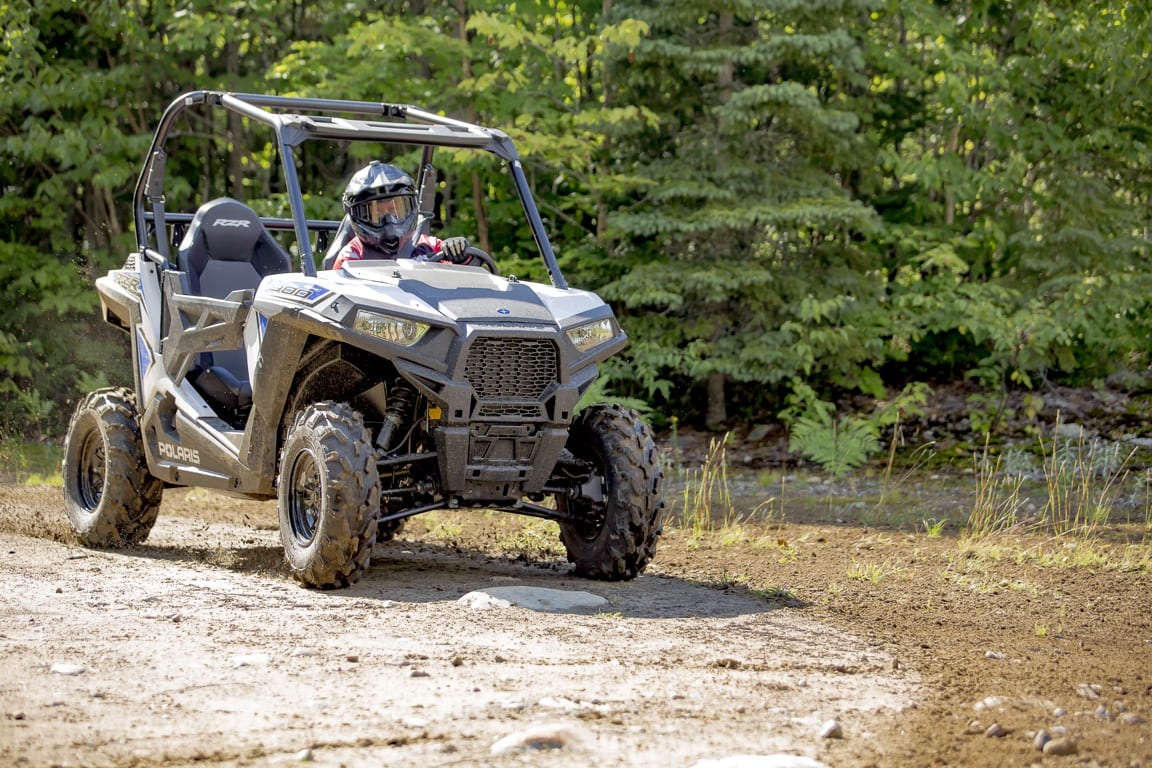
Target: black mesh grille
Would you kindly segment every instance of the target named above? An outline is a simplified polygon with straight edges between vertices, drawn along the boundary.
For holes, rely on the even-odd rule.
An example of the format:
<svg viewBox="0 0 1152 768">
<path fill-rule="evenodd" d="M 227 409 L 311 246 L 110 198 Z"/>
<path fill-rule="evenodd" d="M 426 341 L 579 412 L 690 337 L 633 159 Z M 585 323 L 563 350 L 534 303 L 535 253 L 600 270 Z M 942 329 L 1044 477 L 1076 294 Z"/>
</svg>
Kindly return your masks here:
<svg viewBox="0 0 1152 768">
<path fill-rule="evenodd" d="M 557 350 L 552 340 L 496 337 L 481 337 L 473 340 L 465 367 L 465 377 L 475 390 L 480 399 L 539 399 L 557 376 Z"/>
</svg>

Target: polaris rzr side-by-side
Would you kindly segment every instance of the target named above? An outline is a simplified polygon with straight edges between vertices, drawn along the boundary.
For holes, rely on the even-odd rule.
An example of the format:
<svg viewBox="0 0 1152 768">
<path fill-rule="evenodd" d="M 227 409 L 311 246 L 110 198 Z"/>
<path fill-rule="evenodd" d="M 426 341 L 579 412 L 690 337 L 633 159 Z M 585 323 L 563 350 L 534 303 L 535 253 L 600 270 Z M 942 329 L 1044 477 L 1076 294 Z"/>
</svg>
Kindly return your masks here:
<svg viewBox="0 0 1152 768">
<path fill-rule="evenodd" d="M 576 573 L 593 578 L 624 580 L 640 574 L 654 555 L 663 520 L 662 471 L 651 431 L 634 412 L 617 405 L 580 403 L 604 362 L 627 342 L 610 308 L 595 294 L 566 285 L 515 149 L 507 134 L 406 105 L 199 91 L 174 99 L 160 120 L 134 195 L 136 247 L 124 266 L 96 280 L 104 320 L 124 330 L 131 345 L 135 386 L 97 390 L 79 402 L 67 433 L 63 464 L 65 507 L 74 533 L 89 547 L 119 546 L 144 542 L 156 520 L 164 487 L 193 486 L 254 499 L 276 499 L 281 540 L 289 569 L 304 585 L 341 588 L 359 579 L 377 541 L 393 536 L 406 518 L 437 509 L 484 508 L 554 520 Z M 359 260 L 331 270 L 332 256 L 349 236 L 347 220 L 309 219 L 299 180 L 300 154 L 315 141 L 391 144 L 422 154 L 417 181 L 420 229 L 426 233 L 433 219 L 437 181 L 432 152 L 438 147 L 492 153 L 507 169 L 551 284 L 502 276 L 489 254 L 470 247 L 473 267 L 419 259 Z M 194 203 L 191 210 L 167 210 L 166 171 L 176 119 L 188 111 L 226 110 L 238 124 L 269 131 L 291 216 L 267 217 L 229 196 Z"/>
</svg>

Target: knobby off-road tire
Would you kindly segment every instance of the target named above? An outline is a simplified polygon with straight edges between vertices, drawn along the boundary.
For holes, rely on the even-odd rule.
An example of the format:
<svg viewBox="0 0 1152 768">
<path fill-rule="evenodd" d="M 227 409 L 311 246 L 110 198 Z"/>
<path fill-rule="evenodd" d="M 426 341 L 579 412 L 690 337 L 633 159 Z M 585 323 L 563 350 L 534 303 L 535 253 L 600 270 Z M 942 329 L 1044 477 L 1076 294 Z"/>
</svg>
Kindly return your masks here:
<svg viewBox="0 0 1152 768">
<path fill-rule="evenodd" d="M 83 545 L 91 547 L 120 547 L 140 543 L 146 539 L 155 523 L 163 492 L 163 483 L 150 474 L 145 461 L 135 395 L 125 388 L 108 388 L 92 392 L 78 404 L 70 422 L 65 442 L 62 466 L 65 508 L 69 523 Z"/>
<path fill-rule="evenodd" d="M 288 433 L 281 455 L 278 495 L 278 518 L 285 559 L 294 577 L 306 585 L 323 589 L 344 587 L 356 582 L 367 567 L 376 538 L 379 509 L 379 479 L 370 434 L 357 410 L 343 403 L 321 402 L 310 406 L 298 414 Z"/>
<path fill-rule="evenodd" d="M 576 573 L 585 577 L 608 580 L 632 579 L 641 573 L 654 555 L 658 538 L 662 532 L 664 505 L 662 490 L 663 473 L 659 463 L 658 451 L 649 429 L 635 412 L 616 405 L 593 405 L 580 412 L 572 425 L 567 446 L 574 455 L 595 465 L 594 476 L 601 478 L 604 488 L 604 501 L 583 497 L 571 498 L 557 497 L 560 511 L 589 519 L 587 524 L 560 524 L 560 535 Z"/>
</svg>

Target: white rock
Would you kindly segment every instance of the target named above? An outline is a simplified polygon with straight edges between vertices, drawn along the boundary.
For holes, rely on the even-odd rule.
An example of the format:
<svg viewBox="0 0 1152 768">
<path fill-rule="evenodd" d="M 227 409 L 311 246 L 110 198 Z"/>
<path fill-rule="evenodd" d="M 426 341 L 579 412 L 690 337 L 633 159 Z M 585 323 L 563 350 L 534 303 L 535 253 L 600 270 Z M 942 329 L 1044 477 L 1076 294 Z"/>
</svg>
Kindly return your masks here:
<svg viewBox="0 0 1152 768">
<path fill-rule="evenodd" d="M 806 757 L 783 754 L 771 755 L 739 755 L 713 760 L 701 760 L 694 764 L 691 768 L 830 768 L 826 764 Z"/>
<path fill-rule="evenodd" d="M 540 707 L 550 709 L 570 711 L 579 709 L 580 705 L 570 699 L 563 697 L 554 697 L 551 696 L 542 698 L 537 702 Z"/>
<path fill-rule="evenodd" d="M 1096 684 L 1083 683 L 1077 686 L 1077 692 L 1081 697 L 1089 699 L 1096 699 L 1100 697 L 1100 693 L 1102 689 L 1100 685 Z"/>
<path fill-rule="evenodd" d="M 840 723 L 834 719 L 830 719 L 823 724 L 820 730 L 820 737 L 823 739 L 839 739 L 843 738 L 843 729 Z"/>
<path fill-rule="evenodd" d="M 86 671 L 85 667 L 72 663 L 54 663 L 50 669 L 50 673 L 68 676 L 76 676 L 82 674 Z"/>
<path fill-rule="evenodd" d="M 491 747 L 491 753 L 496 756 L 536 750 L 564 749 L 581 748 L 587 740 L 583 733 L 566 724 L 542 724 L 507 736 L 495 742 Z"/>
<path fill-rule="evenodd" d="M 509 601 L 495 598 L 485 592 L 477 591 L 463 595 L 457 602 L 474 610 L 488 610 L 493 609 L 508 608 L 512 605 Z"/>
<path fill-rule="evenodd" d="M 503 608 L 512 605 L 545 612 L 564 612 L 569 610 L 597 608 L 607 605 L 607 600 L 599 596 L 587 592 L 562 590 L 525 586 L 510 586 L 506 587 L 491 587 L 471 592 L 460 598 L 458 602 L 473 608 Z"/>
</svg>

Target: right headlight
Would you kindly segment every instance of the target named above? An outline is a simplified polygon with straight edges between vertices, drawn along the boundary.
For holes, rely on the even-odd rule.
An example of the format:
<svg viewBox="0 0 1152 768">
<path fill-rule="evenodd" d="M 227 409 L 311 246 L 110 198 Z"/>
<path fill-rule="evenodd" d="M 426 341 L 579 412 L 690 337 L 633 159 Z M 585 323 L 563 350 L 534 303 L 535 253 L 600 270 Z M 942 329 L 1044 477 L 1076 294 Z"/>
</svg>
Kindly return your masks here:
<svg viewBox="0 0 1152 768">
<path fill-rule="evenodd" d="M 427 324 L 416 321 L 364 310 L 359 310 L 357 314 L 353 326 L 356 330 L 400 346 L 409 347 L 417 343 L 431 327 Z"/>
<path fill-rule="evenodd" d="M 592 322 L 570 328 L 566 332 L 573 345 L 581 352 L 586 352 L 604 343 L 613 339 L 616 335 L 614 324 L 610 318 L 604 318 Z"/>
</svg>

